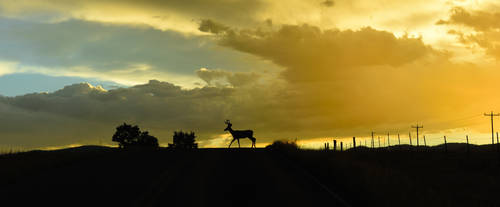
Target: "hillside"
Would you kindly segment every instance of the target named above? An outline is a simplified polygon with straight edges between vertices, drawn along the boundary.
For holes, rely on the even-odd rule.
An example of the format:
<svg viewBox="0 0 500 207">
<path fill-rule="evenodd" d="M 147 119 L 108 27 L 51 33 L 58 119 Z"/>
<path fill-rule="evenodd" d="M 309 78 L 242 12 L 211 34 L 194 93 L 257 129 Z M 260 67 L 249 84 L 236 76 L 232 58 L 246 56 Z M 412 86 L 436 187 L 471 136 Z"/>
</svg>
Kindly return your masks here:
<svg viewBox="0 0 500 207">
<path fill-rule="evenodd" d="M 500 190 L 500 171 L 498 155 L 491 146 L 472 146 L 470 153 L 465 153 L 463 144 L 450 144 L 448 153 L 444 153 L 441 146 L 406 150 L 404 146 L 388 149 L 370 150 L 362 147 L 356 151 L 338 152 L 318 150 L 283 151 L 266 149 L 202 149 L 191 151 L 174 151 L 166 149 L 152 150 L 124 150 L 94 146 L 88 146 L 51 151 L 34 151 L 0 156 L 0 188 L 1 202 L 26 205 L 34 202 L 38 204 L 67 204 L 76 203 L 84 205 L 143 206 L 314 206 L 325 204 L 337 206 L 499 206 L 500 202 L 495 196 Z"/>
</svg>

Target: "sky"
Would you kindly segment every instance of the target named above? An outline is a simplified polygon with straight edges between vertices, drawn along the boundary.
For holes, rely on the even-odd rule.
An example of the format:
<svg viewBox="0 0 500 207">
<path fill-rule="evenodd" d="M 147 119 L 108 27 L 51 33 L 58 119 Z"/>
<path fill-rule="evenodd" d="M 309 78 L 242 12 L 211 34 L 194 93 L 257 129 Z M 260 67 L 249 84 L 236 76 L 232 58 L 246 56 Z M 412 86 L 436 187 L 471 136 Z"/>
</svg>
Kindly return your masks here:
<svg viewBox="0 0 500 207">
<path fill-rule="evenodd" d="M 490 119 L 483 113 L 500 111 L 499 88 L 496 78 L 500 77 L 500 3 L 493 0 L 369 0 L 290 0 L 286 2 L 267 0 L 176 0 L 166 1 L 94 0 L 76 1 L 54 0 L 0 0 L 0 148 L 16 147 L 29 149 L 92 144 L 112 145 L 111 138 L 116 126 L 125 122 L 138 125 L 158 138 L 161 146 L 171 142 L 174 130 L 195 131 L 200 147 L 225 147 L 231 139 L 223 120 L 230 119 L 234 129 L 252 129 L 260 147 L 278 139 L 297 140 L 301 146 L 314 147 L 332 139 L 349 140 L 355 135 L 363 142 L 374 131 L 376 136 L 396 138 L 398 132 L 408 142 L 408 132 L 416 136 L 412 125 L 424 125 L 420 135 L 426 135 L 428 144 L 440 144 L 444 135 L 449 136 L 448 140 L 460 142 L 469 134 L 472 143 L 483 144 L 491 142 Z"/>
</svg>

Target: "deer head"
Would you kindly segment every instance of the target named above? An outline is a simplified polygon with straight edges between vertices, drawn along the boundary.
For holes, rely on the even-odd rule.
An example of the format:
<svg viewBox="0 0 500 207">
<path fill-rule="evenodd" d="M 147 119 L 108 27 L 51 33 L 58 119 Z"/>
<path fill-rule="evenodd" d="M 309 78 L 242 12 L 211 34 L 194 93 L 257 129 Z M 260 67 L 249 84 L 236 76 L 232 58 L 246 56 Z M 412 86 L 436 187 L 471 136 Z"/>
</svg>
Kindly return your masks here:
<svg viewBox="0 0 500 207">
<path fill-rule="evenodd" d="M 223 130 L 226 131 L 231 130 L 232 124 L 231 125 L 230 120 L 226 120 L 225 123 L 226 125 L 227 123 L 227 127 Z"/>
</svg>

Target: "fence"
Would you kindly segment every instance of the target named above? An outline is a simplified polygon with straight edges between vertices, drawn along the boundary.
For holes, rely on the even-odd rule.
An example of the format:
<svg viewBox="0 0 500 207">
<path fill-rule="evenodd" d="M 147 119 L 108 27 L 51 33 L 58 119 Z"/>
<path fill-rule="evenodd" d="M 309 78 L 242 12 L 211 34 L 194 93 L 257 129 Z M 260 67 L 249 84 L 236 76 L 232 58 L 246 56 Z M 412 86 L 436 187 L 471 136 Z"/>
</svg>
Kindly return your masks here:
<svg viewBox="0 0 500 207">
<path fill-rule="evenodd" d="M 330 143 L 332 143 L 331 151 L 344 151 L 355 150 L 356 148 L 363 149 L 393 150 L 410 149 L 422 149 L 422 151 L 430 150 L 434 151 L 441 150 L 444 152 L 462 150 L 466 152 L 470 152 L 472 148 L 476 149 L 500 152 L 500 142 L 499 133 L 497 132 L 493 140 L 495 142 L 490 144 L 478 145 L 474 138 L 468 135 L 464 135 L 463 137 L 453 136 L 445 136 L 439 137 L 435 136 L 431 137 L 424 135 L 421 137 L 412 137 L 410 133 L 408 136 L 404 137 L 399 134 L 392 136 L 386 135 L 386 137 L 379 136 L 373 137 L 367 137 L 361 138 L 353 137 L 351 142 L 345 142 L 346 139 L 341 139 L 343 142 L 333 138 L 331 142 L 325 142 L 323 150 L 330 150 Z M 433 145 L 428 145 L 429 141 Z"/>
</svg>

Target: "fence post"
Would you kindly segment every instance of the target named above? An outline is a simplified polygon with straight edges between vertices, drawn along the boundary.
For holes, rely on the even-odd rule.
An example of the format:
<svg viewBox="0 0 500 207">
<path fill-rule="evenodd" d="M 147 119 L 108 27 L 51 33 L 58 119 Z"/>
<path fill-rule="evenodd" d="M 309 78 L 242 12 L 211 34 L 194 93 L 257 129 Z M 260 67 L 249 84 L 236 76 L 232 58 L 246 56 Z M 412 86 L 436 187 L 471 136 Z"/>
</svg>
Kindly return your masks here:
<svg viewBox="0 0 500 207">
<path fill-rule="evenodd" d="M 337 143 L 337 141 L 335 140 L 333 140 L 333 150 L 336 151 Z"/>
<path fill-rule="evenodd" d="M 400 138 L 400 134 L 398 132 L 398 145 L 401 145 Z"/>
<path fill-rule="evenodd" d="M 417 149 L 419 146 L 419 138 L 417 133 L 416 143 Z"/>
<path fill-rule="evenodd" d="M 444 143 L 445 153 L 447 153 L 447 143 L 446 136 L 444 136 Z"/>
<path fill-rule="evenodd" d="M 412 146 L 411 132 L 409 132 L 409 136 L 410 146 Z"/>
<path fill-rule="evenodd" d="M 413 148 L 411 136 L 411 132 L 409 132 L 409 148 L 408 148 L 410 152 L 413 152 L 412 146 Z"/>
<path fill-rule="evenodd" d="M 469 142 L 468 135 L 466 135 L 466 152 L 469 153 L 470 152 L 469 149 Z"/>
<path fill-rule="evenodd" d="M 500 149 L 499 146 L 500 148 L 498 141 L 499 143 L 499 137 L 498 132 L 496 132 L 497 138 L 497 153 L 500 153 Z"/>
<path fill-rule="evenodd" d="M 387 147 L 389 150 L 390 146 L 390 138 L 389 133 L 387 134 L 388 136 L 387 142 L 388 140 L 387 144 L 388 142 Z"/>
<path fill-rule="evenodd" d="M 499 137 L 498 132 L 496 132 L 497 138 L 497 151 L 498 161 L 499 163 L 498 164 L 500 165 L 500 150 L 499 141 Z"/>
<path fill-rule="evenodd" d="M 356 139 L 357 138 L 353 137 L 353 150 L 357 149 L 356 148 Z"/>
<path fill-rule="evenodd" d="M 411 132 L 408 132 L 408 137 L 410 137 L 410 146 L 414 145 L 411 143 Z"/>
</svg>

